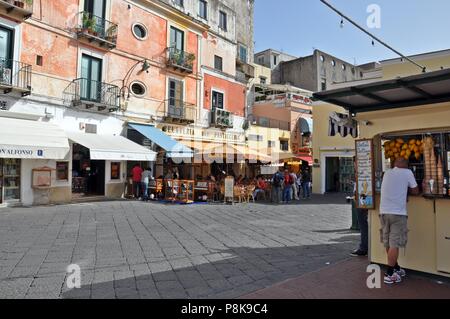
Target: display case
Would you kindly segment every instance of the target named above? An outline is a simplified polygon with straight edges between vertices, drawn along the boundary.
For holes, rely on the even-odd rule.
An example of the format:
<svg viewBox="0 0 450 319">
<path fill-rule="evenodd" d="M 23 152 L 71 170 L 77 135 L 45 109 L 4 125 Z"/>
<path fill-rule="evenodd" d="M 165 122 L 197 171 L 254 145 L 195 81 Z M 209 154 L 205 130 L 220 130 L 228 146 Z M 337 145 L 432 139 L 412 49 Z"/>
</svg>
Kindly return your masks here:
<svg viewBox="0 0 450 319">
<path fill-rule="evenodd" d="M 196 201 L 202 202 L 206 202 L 213 199 L 215 183 L 206 181 L 197 181 L 194 188 L 196 199 Z"/>
<path fill-rule="evenodd" d="M 191 180 L 177 180 L 169 179 L 165 181 L 165 200 L 174 202 L 191 203 L 195 201 L 194 193 L 194 189 L 195 181 Z"/>
<path fill-rule="evenodd" d="M 191 180 L 181 180 L 180 183 L 180 191 L 178 197 L 178 201 L 182 202 L 183 203 L 193 203 L 195 199 L 195 191 L 194 189 L 195 181 Z"/>
<path fill-rule="evenodd" d="M 52 169 L 47 167 L 42 167 L 44 168 L 37 168 L 32 170 L 32 188 L 37 189 L 49 189 L 51 186 L 52 182 Z"/>
<path fill-rule="evenodd" d="M 420 189 L 421 194 L 426 197 L 437 197 L 450 198 L 449 180 L 450 170 L 450 131 L 442 131 L 438 132 L 416 133 L 382 136 L 383 152 L 384 159 L 383 172 L 392 166 L 396 158 L 401 157 L 409 160 L 409 167 L 413 172 Z"/>
<path fill-rule="evenodd" d="M 153 195 L 153 199 L 158 199 L 163 197 L 164 185 L 163 179 L 157 179 L 155 180 L 150 180 L 149 183 L 149 194 L 150 196 Z"/>
<path fill-rule="evenodd" d="M 18 201 L 20 200 L 20 174 L 21 164 L 20 159 L 0 159 L 0 203 Z"/>
<path fill-rule="evenodd" d="M 87 179 L 83 177 L 73 177 L 72 180 L 72 193 L 77 194 L 86 194 L 87 192 Z"/>
</svg>

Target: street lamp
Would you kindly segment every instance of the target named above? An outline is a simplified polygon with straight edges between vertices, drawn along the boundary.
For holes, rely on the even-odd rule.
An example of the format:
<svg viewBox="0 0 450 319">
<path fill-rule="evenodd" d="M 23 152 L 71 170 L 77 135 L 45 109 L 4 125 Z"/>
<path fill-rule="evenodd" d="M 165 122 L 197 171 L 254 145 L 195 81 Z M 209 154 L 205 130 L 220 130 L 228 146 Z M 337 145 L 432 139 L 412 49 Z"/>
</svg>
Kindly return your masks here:
<svg viewBox="0 0 450 319">
<path fill-rule="evenodd" d="M 150 62 L 146 59 L 145 60 L 136 62 L 128 71 L 123 80 L 122 81 L 122 86 L 119 92 L 119 97 L 125 98 L 128 99 L 130 98 L 130 92 L 131 90 L 128 84 L 130 78 L 133 71 L 141 64 L 142 64 L 141 70 L 138 72 L 147 72 L 147 74 L 151 66 Z"/>
</svg>

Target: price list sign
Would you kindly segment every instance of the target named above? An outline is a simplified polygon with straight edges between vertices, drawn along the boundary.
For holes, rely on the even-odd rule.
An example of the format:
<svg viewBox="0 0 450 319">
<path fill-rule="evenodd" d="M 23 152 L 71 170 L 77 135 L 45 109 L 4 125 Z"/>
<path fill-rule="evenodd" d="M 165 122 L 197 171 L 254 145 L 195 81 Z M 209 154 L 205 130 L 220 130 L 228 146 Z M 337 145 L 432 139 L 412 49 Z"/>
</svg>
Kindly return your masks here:
<svg viewBox="0 0 450 319">
<path fill-rule="evenodd" d="M 373 151 L 373 140 L 369 139 L 365 140 L 358 140 L 355 147 L 356 151 L 356 202 L 357 208 L 366 209 L 375 209 L 374 193 L 374 174 Z"/>
</svg>

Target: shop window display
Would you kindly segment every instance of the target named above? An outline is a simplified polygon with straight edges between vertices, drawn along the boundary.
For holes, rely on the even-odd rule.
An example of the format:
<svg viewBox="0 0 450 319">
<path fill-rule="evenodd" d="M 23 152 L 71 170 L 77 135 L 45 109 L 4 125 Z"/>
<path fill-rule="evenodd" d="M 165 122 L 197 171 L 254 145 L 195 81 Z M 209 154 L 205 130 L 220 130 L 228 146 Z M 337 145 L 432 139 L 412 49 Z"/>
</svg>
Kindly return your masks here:
<svg viewBox="0 0 450 319">
<path fill-rule="evenodd" d="M 385 163 L 384 170 L 391 167 L 396 158 L 402 157 L 409 160 L 409 166 L 413 173 L 419 185 L 420 190 L 423 195 L 429 197 L 450 197 L 449 182 L 450 158 L 450 133 L 444 132 L 437 133 L 417 134 L 383 137 L 383 144 Z"/>
<path fill-rule="evenodd" d="M 56 179 L 59 181 L 68 181 L 69 177 L 69 162 L 57 162 L 56 165 Z"/>
<path fill-rule="evenodd" d="M 0 203 L 11 201 L 16 201 L 20 200 L 20 159 L 0 159 Z"/>
<path fill-rule="evenodd" d="M 114 180 L 119 180 L 120 178 L 120 162 L 114 162 L 112 163 L 111 164 L 111 179 Z"/>
</svg>

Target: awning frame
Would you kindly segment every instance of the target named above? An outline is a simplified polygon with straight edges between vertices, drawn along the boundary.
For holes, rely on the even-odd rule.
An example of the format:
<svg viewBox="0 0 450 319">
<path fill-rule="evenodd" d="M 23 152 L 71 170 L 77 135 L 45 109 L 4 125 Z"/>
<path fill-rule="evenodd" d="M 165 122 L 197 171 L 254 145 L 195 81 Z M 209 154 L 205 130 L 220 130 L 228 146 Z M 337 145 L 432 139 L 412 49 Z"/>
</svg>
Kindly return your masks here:
<svg viewBox="0 0 450 319">
<path fill-rule="evenodd" d="M 391 80 L 374 82 L 373 83 L 314 93 L 313 96 L 315 100 L 320 100 L 341 106 L 348 110 L 353 114 L 375 111 L 402 108 L 431 104 L 445 103 L 450 101 L 450 87 L 441 94 L 434 94 L 417 86 L 428 84 L 432 84 L 450 80 L 450 69 L 443 70 L 405 77 Z M 418 97 L 410 99 L 402 99 L 395 101 L 384 97 L 382 91 L 394 90 L 392 89 L 400 89 L 404 91 L 416 94 Z M 354 104 L 345 101 L 345 98 L 359 96 L 374 102 L 375 103 L 360 103 Z"/>
</svg>

